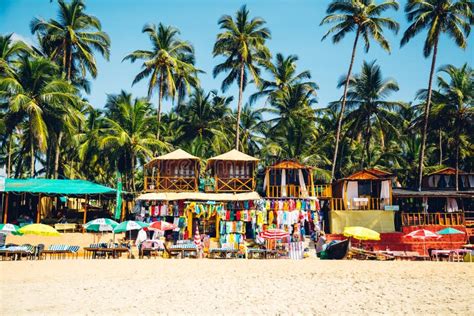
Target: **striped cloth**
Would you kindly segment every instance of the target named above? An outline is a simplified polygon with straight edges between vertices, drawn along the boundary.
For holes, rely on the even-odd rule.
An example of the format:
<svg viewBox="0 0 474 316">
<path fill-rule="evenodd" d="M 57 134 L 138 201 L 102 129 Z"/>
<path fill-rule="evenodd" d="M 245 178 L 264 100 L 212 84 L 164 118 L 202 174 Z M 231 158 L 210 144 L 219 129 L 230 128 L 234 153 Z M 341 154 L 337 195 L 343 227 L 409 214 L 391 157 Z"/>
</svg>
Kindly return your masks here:
<svg viewBox="0 0 474 316">
<path fill-rule="evenodd" d="M 236 252 L 239 251 L 233 248 L 212 248 L 211 247 L 210 252 L 218 252 L 225 251 L 232 252 Z"/>
<path fill-rule="evenodd" d="M 303 259 L 303 255 L 304 249 L 303 242 L 291 242 L 289 246 L 289 255 L 290 259 L 297 259 L 295 260 Z"/>
<path fill-rule="evenodd" d="M 170 246 L 170 249 L 197 249 L 197 246 L 195 244 L 189 243 L 190 244 L 186 244 L 174 245 Z"/>
<path fill-rule="evenodd" d="M 73 253 L 77 253 L 79 251 L 80 247 L 81 246 L 69 246 L 68 249 L 69 252 Z"/>
<path fill-rule="evenodd" d="M 67 251 L 69 247 L 68 245 L 60 244 L 56 245 L 50 245 L 49 250 L 52 251 Z"/>
<path fill-rule="evenodd" d="M 27 245 L 23 245 L 21 246 L 16 246 L 8 247 L 3 250 L 5 250 L 13 252 L 21 251 L 31 253 L 35 252 L 34 251 L 34 247 L 32 246 Z"/>
</svg>

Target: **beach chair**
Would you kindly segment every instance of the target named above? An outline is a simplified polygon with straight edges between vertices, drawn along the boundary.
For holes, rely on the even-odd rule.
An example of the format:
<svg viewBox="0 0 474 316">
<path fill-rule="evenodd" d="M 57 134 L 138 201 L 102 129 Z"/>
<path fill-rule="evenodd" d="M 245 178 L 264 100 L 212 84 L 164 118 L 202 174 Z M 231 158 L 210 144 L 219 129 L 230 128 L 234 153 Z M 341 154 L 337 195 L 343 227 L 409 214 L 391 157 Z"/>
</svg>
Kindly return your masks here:
<svg viewBox="0 0 474 316">
<path fill-rule="evenodd" d="M 168 258 L 176 258 L 182 253 L 179 251 L 174 251 L 169 248 L 168 247 L 166 243 L 164 243 L 164 248 L 165 252 L 168 256 Z"/>
<path fill-rule="evenodd" d="M 75 256 L 76 260 L 78 258 L 78 254 L 79 252 L 80 246 L 69 246 L 67 250 L 70 255 L 74 258 Z"/>
</svg>

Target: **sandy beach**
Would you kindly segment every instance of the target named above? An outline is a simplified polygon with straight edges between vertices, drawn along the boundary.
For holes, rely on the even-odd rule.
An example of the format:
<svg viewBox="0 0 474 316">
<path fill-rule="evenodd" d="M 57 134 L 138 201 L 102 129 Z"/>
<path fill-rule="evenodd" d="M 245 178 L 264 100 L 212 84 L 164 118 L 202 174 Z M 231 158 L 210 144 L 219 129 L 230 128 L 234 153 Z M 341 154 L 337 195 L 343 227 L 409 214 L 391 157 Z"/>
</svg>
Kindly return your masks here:
<svg viewBox="0 0 474 316">
<path fill-rule="evenodd" d="M 300 261 L 286 260 L 194 260 L 190 259 L 178 260 L 153 259 L 147 260 L 78 260 L 0 262 L 0 277 L 1 309 L 3 315 L 34 314 L 134 314 L 140 312 L 148 312 L 154 314 L 280 314 L 380 314 L 447 314 L 472 315 L 474 311 L 472 300 L 474 293 L 472 282 L 474 278 L 474 265 L 465 263 L 412 262 L 328 261 L 309 259 Z"/>
</svg>

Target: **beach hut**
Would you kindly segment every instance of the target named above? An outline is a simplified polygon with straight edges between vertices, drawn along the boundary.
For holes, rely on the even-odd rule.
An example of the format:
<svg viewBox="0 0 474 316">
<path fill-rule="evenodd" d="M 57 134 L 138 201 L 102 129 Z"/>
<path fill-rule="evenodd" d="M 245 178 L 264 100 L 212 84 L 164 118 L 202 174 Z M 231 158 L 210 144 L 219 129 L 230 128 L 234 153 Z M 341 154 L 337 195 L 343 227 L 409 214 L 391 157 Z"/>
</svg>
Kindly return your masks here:
<svg viewBox="0 0 474 316">
<path fill-rule="evenodd" d="M 399 204 L 402 211 L 401 216 L 401 221 L 402 227 L 413 226 L 422 226 L 426 227 L 431 225 L 450 226 L 459 226 L 460 229 L 474 227 L 474 174 L 459 170 L 459 190 L 456 190 L 456 169 L 447 167 L 425 175 L 422 179 L 422 187 L 420 191 L 408 188 L 394 188 L 393 195 L 397 204 Z"/>
<path fill-rule="evenodd" d="M 214 186 L 213 190 L 217 193 L 231 192 L 233 193 L 254 191 L 255 187 L 255 173 L 258 159 L 234 149 L 226 153 L 208 159 L 206 169 L 209 174 L 214 180 Z"/>
<path fill-rule="evenodd" d="M 264 190 L 267 198 L 279 198 L 290 197 L 299 198 L 314 197 L 331 198 L 331 185 L 325 184 L 315 185 L 313 176 L 312 167 L 304 165 L 296 161 L 284 160 L 266 168 L 264 179 Z"/>
<path fill-rule="evenodd" d="M 345 178 L 337 180 L 333 185 L 333 196 L 331 210 L 383 210 L 388 206 L 392 204 L 392 182 L 396 180 L 394 175 L 386 171 L 374 168 L 369 169 L 364 169 L 353 174 Z"/>
<path fill-rule="evenodd" d="M 170 153 L 154 158 L 144 166 L 144 192 L 193 192 L 198 191 L 199 171 L 200 167 L 199 158 L 192 155 L 181 149 L 178 149 Z"/>
<path fill-rule="evenodd" d="M 392 205 L 392 184 L 395 180 L 395 176 L 389 172 L 380 169 L 372 168 L 359 171 L 345 178 L 337 180 L 333 185 L 332 191 L 333 197 L 330 204 L 329 220 L 330 232 L 337 234 L 342 233 L 345 226 L 362 226 L 376 231 L 380 233 L 385 232 L 395 232 L 395 213 L 397 206 Z"/>
</svg>

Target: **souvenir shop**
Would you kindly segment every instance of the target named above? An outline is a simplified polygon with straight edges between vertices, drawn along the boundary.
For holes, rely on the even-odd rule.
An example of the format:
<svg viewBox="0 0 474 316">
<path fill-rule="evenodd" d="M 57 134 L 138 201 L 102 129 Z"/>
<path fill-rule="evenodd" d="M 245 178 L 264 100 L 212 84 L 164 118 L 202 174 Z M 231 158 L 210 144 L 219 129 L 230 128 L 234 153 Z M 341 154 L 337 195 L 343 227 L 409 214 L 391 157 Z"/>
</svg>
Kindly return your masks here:
<svg viewBox="0 0 474 316">
<path fill-rule="evenodd" d="M 147 222 L 163 220 L 175 224 L 178 228 L 173 232 L 166 232 L 173 235 L 174 240 L 192 239 L 197 228 L 200 234 L 205 234 L 211 238 L 215 238 L 222 244 L 232 244 L 236 246 L 245 239 L 255 239 L 257 235 L 267 229 L 277 228 L 287 231 L 296 239 L 321 227 L 323 219 L 320 210 L 319 200 L 315 198 L 297 198 L 269 198 L 239 201 L 183 200 L 154 200 L 138 199 L 134 211 L 137 219 Z"/>
</svg>

